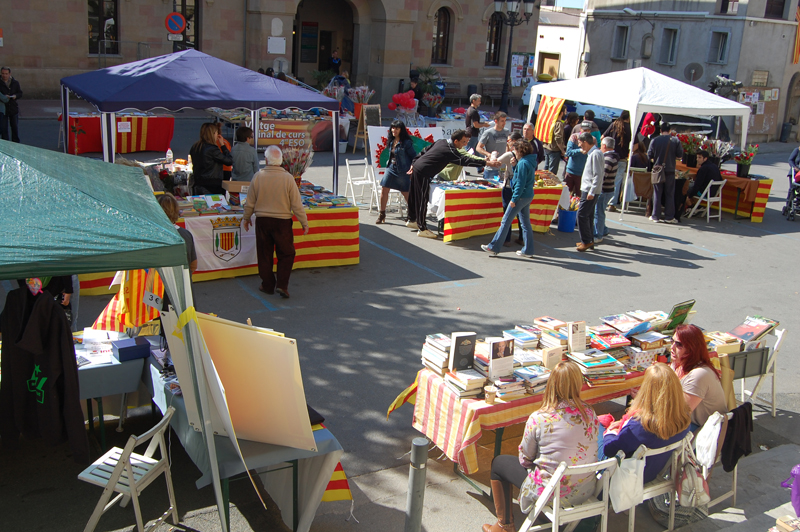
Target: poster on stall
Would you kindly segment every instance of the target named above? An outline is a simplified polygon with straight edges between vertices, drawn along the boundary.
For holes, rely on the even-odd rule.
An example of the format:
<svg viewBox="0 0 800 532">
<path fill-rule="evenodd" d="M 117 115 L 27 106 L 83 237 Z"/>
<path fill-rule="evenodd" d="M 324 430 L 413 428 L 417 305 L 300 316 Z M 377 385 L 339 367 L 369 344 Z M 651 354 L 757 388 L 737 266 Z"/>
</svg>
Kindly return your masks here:
<svg viewBox="0 0 800 532">
<path fill-rule="evenodd" d="M 388 128 L 381 126 L 368 126 L 368 136 L 370 147 L 371 160 L 375 174 L 376 179 L 380 181 L 385 171 L 385 164 L 388 159 L 389 153 L 386 149 L 388 141 L 388 136 L 389 132 Z M 409 134 L 412 138 L 415 150 L 418 153 L 428 145 L 438 140 L 445 138 L 441 127 L 412 127 L 408 127 Z"/>
</svg>

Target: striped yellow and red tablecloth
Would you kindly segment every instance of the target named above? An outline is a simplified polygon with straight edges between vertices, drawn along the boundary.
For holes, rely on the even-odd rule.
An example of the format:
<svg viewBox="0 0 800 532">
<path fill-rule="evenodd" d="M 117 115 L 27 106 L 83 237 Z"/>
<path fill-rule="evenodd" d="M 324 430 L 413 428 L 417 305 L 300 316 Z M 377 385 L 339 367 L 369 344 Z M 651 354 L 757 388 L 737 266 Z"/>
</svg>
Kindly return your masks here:
<svg viewBox="0 0 800 532">
<path fill-rule="evenodd" d="M 198 268 L 192 277 L 195 282 L 258 274 L 255 246 L 254 228 L 245 233 L 238 222 L 242 215 L 217 215 L 188 218 L 178 223 L 193 233 L 198 259 Z M 296 253 L 294 269 L 358 264 L 360 257 L 358 208 L 354 207 L 307 209 L 310 232 L 304 236 L 299 222 L 295 219 L 293 228 Z M 102 295 L 116 292 L 118 287 L 109 288 L 115 272 L 80 275 L 81 295 Z"/>
<path fill-rule="evenodd" d="M 500 226 L 503 214 L 501 189 L 491 189 L 468 190 L 450 189 L 444 191 L 444 242 L 469 238 L 475 236 L 495 233 Z M 555 187 L 535 187 L 534 192 L 534 199 L 530 207 L 532 229 L 537 232 L 547 232 L 562 194 L 563 186 Z M 511 226 L 517 228 L 516 219 Z"/>
<path fill-rule="evenodd" d="M 443 378 L 424 368 L 418 375 L 418 384 L 412 426 L 424 434 L 467 474 L 475 473 L 478 469 L 476 442 L 480 439 L 483 430 L 492 430 L 516 424 L 525 423 L 530 414 L 540 408 L 543 395 L 531 396 L 508 402 L 499 401 L 492 405 L 476 399 L 459 399 L 444 383 Z M 643 373 L 628 374 L 625 383 L 591 387 L 585 384 L 580 396 L 589 403 L 593 404 L 627 395 L 632 389 L 641 385 Z"/>
<path fill-rule="evenodd" d="M 762 222 L 773 182 L 773 179 L 762 179 L 755 182 L 757 186 L 754 198 L 750 198 L 745 188 L 738 184 L 742 181 L 753 183 L 753 181 L 745 178 L 737 178 L 722 174 L 722 178 L 728 180 L 722 191 L 722 210 L 726 212 L 734 213 L 739 216 L 749 216 L 751 222 Z"/>
</svg>

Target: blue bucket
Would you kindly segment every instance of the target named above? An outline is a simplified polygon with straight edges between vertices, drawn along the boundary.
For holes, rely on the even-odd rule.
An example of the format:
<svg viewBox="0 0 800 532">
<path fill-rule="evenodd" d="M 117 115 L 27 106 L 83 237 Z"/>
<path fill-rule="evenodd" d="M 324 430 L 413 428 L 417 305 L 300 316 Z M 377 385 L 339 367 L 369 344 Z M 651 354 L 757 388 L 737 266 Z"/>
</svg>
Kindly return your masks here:
<svg viewBox="0 0 800 532">
<path fill-rule="evenodd" d="M 577 211 L 565 210 L 559 210 L 558 231 L 568 233 L 573 233 L 575 230 L 577 218 Z"/>
</svg>

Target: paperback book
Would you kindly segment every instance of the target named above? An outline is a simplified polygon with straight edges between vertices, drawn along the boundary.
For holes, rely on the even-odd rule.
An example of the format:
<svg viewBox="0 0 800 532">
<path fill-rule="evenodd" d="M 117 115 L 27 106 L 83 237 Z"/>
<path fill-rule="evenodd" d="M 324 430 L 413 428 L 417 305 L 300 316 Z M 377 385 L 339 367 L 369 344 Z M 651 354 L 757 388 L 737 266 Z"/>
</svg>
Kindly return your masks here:
<svg viewBox="0 0 800 532">
<path fill-rule="evenodd" d="M 493 380 L 504 377 L 507 377 L 513 374 L 514 366 L 514 361 L 513 357 L 514 349 L 514 340 L 505 338 L 489 337 L 486 340 L 490 357 L 489 364 L 489 377 Z"/>
<path fill-rule="evenodd" d="M 450 371 L 460 371 L 473 368 L 474 364 L 474 358 L 477 336 L 476 332 L 453 332 L 450 339 L 449 366 Z"/>
</svg>

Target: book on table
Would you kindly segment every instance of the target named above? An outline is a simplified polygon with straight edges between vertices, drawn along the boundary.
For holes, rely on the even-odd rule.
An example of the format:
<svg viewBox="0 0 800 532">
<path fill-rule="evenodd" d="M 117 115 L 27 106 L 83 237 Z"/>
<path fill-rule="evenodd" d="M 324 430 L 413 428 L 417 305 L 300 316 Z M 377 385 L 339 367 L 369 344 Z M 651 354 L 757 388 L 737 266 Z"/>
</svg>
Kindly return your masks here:
<svg viewBox="0 0 800 532">
<path fill-rule="evenodd" d="M 474 369 L 459 371 L 458 372 L 448 371 L 445 376 L 446 380 L 454 382 L 464 389 L 469 390 L 482 387 L 485 383 L 486 377 Z"/>
<path fill-rule="evenodd" d="M 562 327 L 566 326 L 566 322 L 557 319 L 549 316 L 542 316 L 534 319 L 534 325 L 535 325 L 541 328 L 543 333 L 547 330 L 557 330 Z"/>
<path fill-rule="evenodd" d="M 486 337 L 486 343 L 488 347 L 489 361 L 489 375 L 492 380 L 502 377 L 510 376 L 513 372 L 514 366 L 513 352 L 514 354 L 514 340 L 512 339 L 493 337 Z"/>
<path fill-rule="evenodd" d="M 522 324 L 524 325 L 516 325 L 515 328 L 522 331 L 526 332 L 537 337 L 537 338 L 541 336 L 542 329 L 538 327 L 533 325 L 528 325 Z"/>
<path fill-rule="evenodd" d="M 587 341 L 586 328 L 586 321 L 576 321 L 574 322 L 568 322 L 565 327 L 568 341 L 567 345 L 568 345 L 570 351 L 579 351 L 585 349 Z"/>
<path fill-rule="evenodd" d="M 421 351 L 422 358 L 438 368 L 448 368 L 448 363 L 449 355 L 435 348 L 428 344 L 424 344 Z"/>
<path fill-rule="evenodd" d="M 519 366 L 524 367 L 536 365 L 543 365 L 541 350 L 534 350 L 515 348 L 514 359 L 515 366 Z"/>
<path fill-rule="evenodd" d="M 618 330 L 614 328 L 607 324 L 597 325 L 588 327 L 587 330 L 590 335 L 601 335 L 617 334 Z"/>
<path fill-rule="evenodd" d="M 523 348 L 534 348 L 538 346 L 540 335 L 535 335 L 528 332 L 517 329 L 512 329 L 510 330 L 504 330 L 502 335 L 506 338 L 514 339 L 517 346 Z"/>
<path fill-rule="evenodd" d="M 612 315 L 601 317 L 601 320 L 623 334 L 631 330 L 642 322 L 633 317 L 626 314 L 618 314 L 616 315 Z"/>
<path fill-rule="evenodd" d="M 426 343 L 444 351 L 449 351 L 451 344 L 451 336 L 441 333 L 435 333 L 437 334 L 426 335 Z"/>
<path fill-rule="evenodd" d="M 591 347 L 602 350 L 613 349 L 631 345 L 631 341 L 623 335 L 617 334 L 609 334 L 605 335 L 597 335 L 591 337 Z"/>
<path fill-rule="evenodd" d="M 686 321 L 691 310 L 696 302 L 693 298 L 687 301 L 674 305 L 666 319 L 667 321 L 666 330 L 672 330 Z"/>
<path fill-rule="evenodd" d="M 633 335 L 630 337 L 632 344 L 645 350 L 655 349 L 663 346 L 667 342 L 668 338 L 667 336 L 656 331 L 650 331 L 640 334 Z"/>
<path fill-rule="evenodd" d="M 740 324 L 730 331 L 730 334 L 745 341 L 758 340 L 779 326 L 779 322 L 757 315 L 749 316 Z"/>
<path fill-rule="evenodd" d="M 455 332 L 451 334 L 449 356 L 449 369 L 452 371 L 459 371 L 474 368 L 474 358 L 477 339 L 477 334 L 474 332 Z"/>
<path fill-rule="evenodd" d="M 572 351 L 567 355 L 576 360 L 582 362 L 590 362 L 598 360 L 607 358 L 607 355 L 600 350 L 593 348 L 577 351 Z"/>
</svg>

